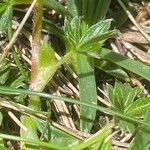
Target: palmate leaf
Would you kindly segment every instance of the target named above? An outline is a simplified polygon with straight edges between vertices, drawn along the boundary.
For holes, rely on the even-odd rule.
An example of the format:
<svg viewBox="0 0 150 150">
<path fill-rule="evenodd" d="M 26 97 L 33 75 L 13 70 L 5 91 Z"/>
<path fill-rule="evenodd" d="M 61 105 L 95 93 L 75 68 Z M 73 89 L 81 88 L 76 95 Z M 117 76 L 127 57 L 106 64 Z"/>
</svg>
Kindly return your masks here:
<svg viewBox="0 0 150 150">
<path fill-rule="evenodd" d="M 100 45 L 102 45 L 107 39 L 112 38 L 116 36 L 116 32 L 112 30 L 113 31 L 104 32 L 106 33 L 100 34 L 95 36 L 90 39 L 90 37 L 87 41 L 83 41 L 80 45 L 79 48 L 80 46 L 79 52 L 86 52 L 86 47 L 87 47 L 91 48 L 87 50 L 91 51 L 89 50 L 94 50 L 95 48 L 95 45 L 98 44 L 97 46 Z M 93 44 L 94 46 L 92 46 Z"/>
<path fill-rule="evenodd" d="M 108 31 L 110 27 L 111 20 L 101 21 L 94 25 L 90 27 L 89 26 L 85 21 L 85 17 L 75 17 L 70 21 L 66 20 L 65 22 L 64 29 L 65 35 L 69 42 L 72 46 L 72 50 L 74 54 L 71 59 L 76 61 L 74 61 L 74 65 L 77 69 L 79 85 L 80 97 L 80 101 L 85 103 L 92 104 L 97 104 L 97 96 L 95 79 L 94 68 L 94 59 L 85 55 L 83 52 L 86 52 L 94 49 L 95 50 L 99 49 L 103 42 L 109 38 L 114 36 L 114 31 Z M 85 106 L 80 106 L 80 129 L 83 131 L 89 132 L 92 126 L 92 121 L 95 119 L 96 111 L 93 109 L 86 108 Z"/>
<path fill-rule="evenodd" d="M 149 101 L 150 100 L 146 99 L 143 101 L 139 99 L 135 101 L 134 101 L 135 99 L 142 91 L 143 90 L 138 87 L 136 87 L 132 88 L 129 84 L 125 83 L 124 84 L 117 82 L 116 82 L 114 87 L 110 86 L 112 85 L 107 85 L 107 89 L 110 103 L 112 104 L 112 109 L 113 109 L 123 114 L 134 117 L 142 117 L 142 113 L 147 110 L 147 105 Z M 115 123 L 119 124 L 119 126 L 126 130 L 130 131 L 128 132 L 133 132 L 135 128 L 135 125 L 132 123 L 127 122 L 123 120 L 119 120 L 121 119 L 115 116 L 114 117 Z"/>
<path fill-rule="evenodd" d="M 109 99 L 112 104 L 112 105 L 115 109 L 116 110 L 117 110 L 124 113 L 125 109 L 131 105 L 132 105 L 133 102 L 137 96 L 138 95 L 142 92 L 142 89 L 138 88 L 140 87 L 136 87 L 132 88 L 129 84 L 126 83 L 124 84 L 117 82 L 116 81 L 114 88 L 110 85 L 107 86 Z"/>
</svg>

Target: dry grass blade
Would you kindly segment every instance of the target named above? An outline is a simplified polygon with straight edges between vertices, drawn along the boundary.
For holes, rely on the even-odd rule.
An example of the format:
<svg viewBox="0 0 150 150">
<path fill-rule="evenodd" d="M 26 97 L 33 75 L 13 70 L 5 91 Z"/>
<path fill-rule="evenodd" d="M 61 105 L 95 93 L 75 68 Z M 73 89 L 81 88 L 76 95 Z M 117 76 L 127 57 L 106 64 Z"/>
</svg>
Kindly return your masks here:
<svg viewBox="0 0 150 150">
<path fill-rule="evenodd" d="M 4 50 L 4 52 L 0 61 L 0 63 L 2 63 L 9 51 L 13 45 L 19 34 L 27 20 L 34 7 L 37 0 L 34 0 L 28 10 L 26 14 L 20 24 L 18 28 L 14 34 L 11 40 L 4 49 L 3 52 Z"/>
<path fill-rule="evenodd" d="M 137 28 L 141 33 L 147 40 L 150 44 L 150 36 L 143 31 L 143 30 L 136 21 L 130 12 L 129 10 L 128 12 L 128 10 L 121 0 L 117 0 L 127 14 L 130 19 Z"/>
</svg>

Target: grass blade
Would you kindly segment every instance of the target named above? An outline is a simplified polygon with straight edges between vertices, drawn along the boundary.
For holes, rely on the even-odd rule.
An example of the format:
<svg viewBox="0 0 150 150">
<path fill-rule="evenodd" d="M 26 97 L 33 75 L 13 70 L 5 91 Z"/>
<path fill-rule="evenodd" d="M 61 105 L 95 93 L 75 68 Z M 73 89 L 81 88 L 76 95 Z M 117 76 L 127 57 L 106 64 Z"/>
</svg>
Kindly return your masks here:
<svg viewBox="0 0 150 150">
<path fill-rule="evenodd" d="M 107 142 L 105 141 L 108 136 L 109 136 L 110 133 L 111 135 L 111 131 L 112 125 L 108 125 L 106 126 L 99 131 L 95 134 L 91 136 L 91 137 L 75 147 L 75 148 L 72 149 L 75 150 L 82 150 L 89 147 L 90 146 L 91 146 L 96 143 L 99 142 L 99 145 L 103 146 L 102 145 L 104 142 L 105 144 L 110 140 L 107 140 Z"/>
<path fill-rule="evenodd" d="M 99 20 L 102 19 L 104 19 L 108 10 L 111 0 L 106 0 L 108 1 L 104 0 L 99 0 L 98 3 L 97 7 L 96 7 L 93 19 L 92 23 L 94 24 L 95 23 Z"/>
<path fill-rule="evenodd" d="M 85 103 L 78 101 L 78 100 L 60 96 L 57 96 L 45 93 L 28 90 L 22 89 L 17 89 L 8 87 L 0 86 L 0 92 L 1 94 L 12 95 L 26 94 L 36 96 L 47 98 L 49 100 L 54 99 L 61 100 L 65 102 L 74 104 L 83 105 L 90 108 L 93 108 L 102 112 L 104 112 L 108 113 L 112 115 L 114 115 L 123 119 L 124 120 L 131 122 L 137 123 L 142 125 L 146 127 L 150 127 L 150 124 L 142 121 L 138 119 L 136 119 L 132 117 L 127 116 L 117 112 L 108 108 L 103 107 L 92 104 Z"/>
<path fill-rule="evenodd" d="M 93 52 L 87 53 L 91 56 L 99 59 L 102 58 L 114 63 L 118 65 L 119 66 L 123 67 L 123 68 L 128 70 L 140 76 L 149 81 L 150 81 L 149 74 L 150 76 L 150 67 L 142 63 L 132 59 L 126 57 L 116 53 L 108 49 L 104 48 L 102 48 L 101 51 L 97 52 Z"/>
<path fill-rule="evenodd" d="M 97 98 L 96 85 L 95 81 L 94 66 L 93 66 L 94 64 L 93 59 L 89 58 L 85 55 L 83 54 L 77 53 L 77 65 L 79 77 L 79 84 L 80 98 L 80 102 L 97 105 Z M 80 106 L 80 127 L 81 131 L 89 132 L 90 131 L 93 124 L 93 123 L 89 121 L 94 119 L 96 114 L 96 110 L 92 108 L 89 108 L 85 106 Z"/>
<path fill-rule="evenodd" d="M 81 16 L 82 12 L 82 0 L 67 0 L 67 6 L 68 10 L 72 16 L 73 17 L 77 16 Z"/>
<path fill-rule="evenodd" d="M 47 6 L 47 8 L 56 10 L 57 12 L 63 15 L 70 16 L 71 16 L 71 15 L 67 9 L 57 1 L 55 0 L 44 0 L 44 4 L 46 8 Z"/>
<path fill-rule="evenodd" d="M 39 140 L 36 140 L 28 138 L 22 138 L 17 136 L 2 134 L 0 132 L 0 138 L 11 140 L 17 141 L 21 141 L 31 145 L 35 145 L 33 146 L 37 145 L 35 146 L 45 148 L 47 149 L 48 148 L 52 150 L 65 150 L 65 148 L 60 147 L 50 143 L 43 142 Z"/>
</svg>

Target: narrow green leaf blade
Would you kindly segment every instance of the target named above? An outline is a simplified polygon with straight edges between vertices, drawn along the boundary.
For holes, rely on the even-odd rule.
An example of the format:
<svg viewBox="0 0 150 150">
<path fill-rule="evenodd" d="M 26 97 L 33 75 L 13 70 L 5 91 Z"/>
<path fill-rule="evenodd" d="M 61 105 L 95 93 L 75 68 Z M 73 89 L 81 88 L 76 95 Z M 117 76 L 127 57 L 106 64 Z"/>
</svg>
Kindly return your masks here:
<svg viewBox="0 0 150 150">
<path fill-rule="evenodd" d="M 70 16 L 72 15 L 70 13 L 63 5 L 59 4 L 61 3 L 55 0 L 44 0 L 44 4 L 46 8 L 47 6 L 47 8 L 56 10 L 57 12 L 63 15 Z"/>
<path fill-rule="evenodd" d="M 90 55 L 92 57 L 98 58 L 98 59 L 102 58 L 114 63 L 134 73 L 140 76 L 149 81 L 150 81 L 149 74 L 150 76 L 150 67 L 142 63 L 132 59 L 126 57 L 116 53 L 108 49 L 104 48 L 103 47 L 100 51 L 90 52 L 87 54 Z"/>
<path fill-rule="evenodd" d="M 71 17 L 82 16 L 82 0 L 67 0 L 67 4 L 68 10 L 71 14 L 73 16 Z"/>
<path fill-rule="evenodd" d="M 97 143 L 98 143 L 98 149 L 101 149 L 104 143 L 106 142 L 106 143 L 110 141 L 111 140 L 106 140 L 106 139 L 111 133 L 111 131 L 112 125 L 108 125 L 106 126 L 99 131 L 93 135 L 88 139 L 83 142 L 75 147 L 75 148 L 72 149 L 75 150 L 82 150 L 86 148 L 90 148 L 88 147 L 91 146 Z"/>
<path fill-rule="evenodd" d="M 79 85 L 80 97 L 80 101 L 84 103 L 92 104 L 96 105 L 97 103 L 97 95 L 96 88 L 95 77 L 93 64 L 93 60 L 89 58 L 85 55 L 83 54 L 77 53 L 77 64 L 79 79 Z M 90 131 L 93 124 L 92 122 L 94 118 L 95 119 L 96 112 L 97 111 L 92 108 L 88 108 L 85 106 L 80 106 L 80 127 L 81 131 L 89 132 Z M 92 121 L 90 121 L 91 119 Z"/>
</svg>

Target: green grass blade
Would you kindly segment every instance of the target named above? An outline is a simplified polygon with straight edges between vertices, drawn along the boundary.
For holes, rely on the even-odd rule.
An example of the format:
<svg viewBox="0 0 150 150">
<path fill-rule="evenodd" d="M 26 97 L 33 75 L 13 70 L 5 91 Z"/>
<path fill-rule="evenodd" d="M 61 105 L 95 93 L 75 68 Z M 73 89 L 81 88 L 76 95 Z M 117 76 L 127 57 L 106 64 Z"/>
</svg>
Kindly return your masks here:
<svg viewBox="0 0 150 150">
<path fill-rule="evenodd" d="M 125 120 L 136 123 L 143 125 L 147 127 L 150 127 L 150 124 L 142 121 L 138 119 L 136 119 L 132 117 L 127 116 L 117 112 L 108 108 L 103 107 L 92 104 L 85 103 L 78 101 L 78 100 L 65 97 L 62 97 L 49 94 L 40 92 L 33 91 L 29 90 L 21 89 L 17 89 L 8 87 L 0 86 L 0 94 L 14 95 L 25 94 L 36 96 L 47 98 L 49 100 L 54 99 L 61 100 L 65 102 L 74 104 L 83 105 L 87 107 L 96 109 L 102 112 L 104 112 L 108 113 L 112 115 L 114 115 L 123 119 L 124 120 Z"/>
<path fill-rule="evenodd" d="M 106 0 L 108 1 L 104 0 L 99 0 L 96 9 L 95 7 L 95 11 L 92 23 L 94 24 L 94 23 L 98 22 L 98 20 L 105 18 L 107 12 L 110 5 L 111 0 Z"/>
<path fill-rule="evenodd" d="M 107 143 L 108 141 L 107 142 L 105 141 L 106 139 L 109 135 L 110 133 L 111 135 L 111 131 L 112 125 L 108 125 L 106 126 L 99 131 L 95 134 L 91 136 L 91 137 L 80 144 L 74 147 L 73 150 L 82 150 L 89 147 L 90 146 L 91 146 L 96 143 L 98 142 L 101 146 L 103 143 Z"/>
<path fill-rule="evenodd" d="M 88 0 L 88 4 L 87 17 L 87 21 L 89 25 L 92 25 L 92 19 L 94 18 L 95 14 L 94 13 L 96 8 L 98 4 L 98 0 Z"/>
<path fill-rule="evenodd" d="M 150 76 L 149 78 L 150 72 L 150 67 L 142 63 L 137 61 L 121 55 L 114 52 L 108 49 L 104 48 L 103 48 L 98 52 L 93 52 L 87 53 L 91 56 L 99 59 L 102 58 L 114 63 L 118 65 L 119 66 L 123 67 L 123 68 L 128 70 L 140 76 L 149 81 L 150 81 Z"/>
<path fill-rule="evenodd" d="M 61 39 L 64 39 L 64 31 L 55 24 L 52 22 L 46 19 L 43 19 L 42 24 L 43 29 L 48 31 L 48 32 L 57 36 Z"/>
<path fill-rule="evenodd" d="M 87 21 L 87 16 L 88 10 L 88 0 L 81 0 L 82 2 L 82 12 L 80 16 L 83 16 L 85 21 Z M 87 22 L 87 23 L 88 23 L 89 22 Z"/>
<path fill-rule="evenodd" d="M 55 0 L 44 0 L 44 4 L 46 8 L 47 6 L 47 8 L 56 10 L 57 12 L 63 15 L 70 16 L 71 16 L 71 15 L 67 9 L 62 5 L 60 4 L 61 3 Z"/>
<path fill-rule="evenodd" d="M 82 12 L 82 0 L 67 0 L 67 7 L 69 12 L 71 13 L 72 17 L 81 16 Z"/>
<path fill-rule="evenodd" d="M 47 148 L 46 149 L 48 148 L 52 150 L 64 150 L 67 148 L 63 148 L 50 143 L 43 142 L 39 140 L 36 140 L 28 138 L 22 138 L 17 136 L 9 135 L 4 134 L 0 133 L 0 138 L 11 140 L 17 141 L 21 141 L 26 143 L 32 145 L 43 148 Z"/>
<path fill-rule="evenodd" d="M 80 98 L 80 102 L 91 104 L 97 105 L 97 95 L 95 79 L 94 68 L 94 64 L 93 59 L 89 58 L 85 55 L 83 54 L 77 53 L 77 66 L 79 78 L 79 84 Z M 80 106 L 80 127 L 81 131 L 89 132 L 90 131 L 93 124 L 90 120 L 91 120 L 95 119 L 96 111 L 95 109 L 86 107 L 87 106 Z"/>
</svg>

